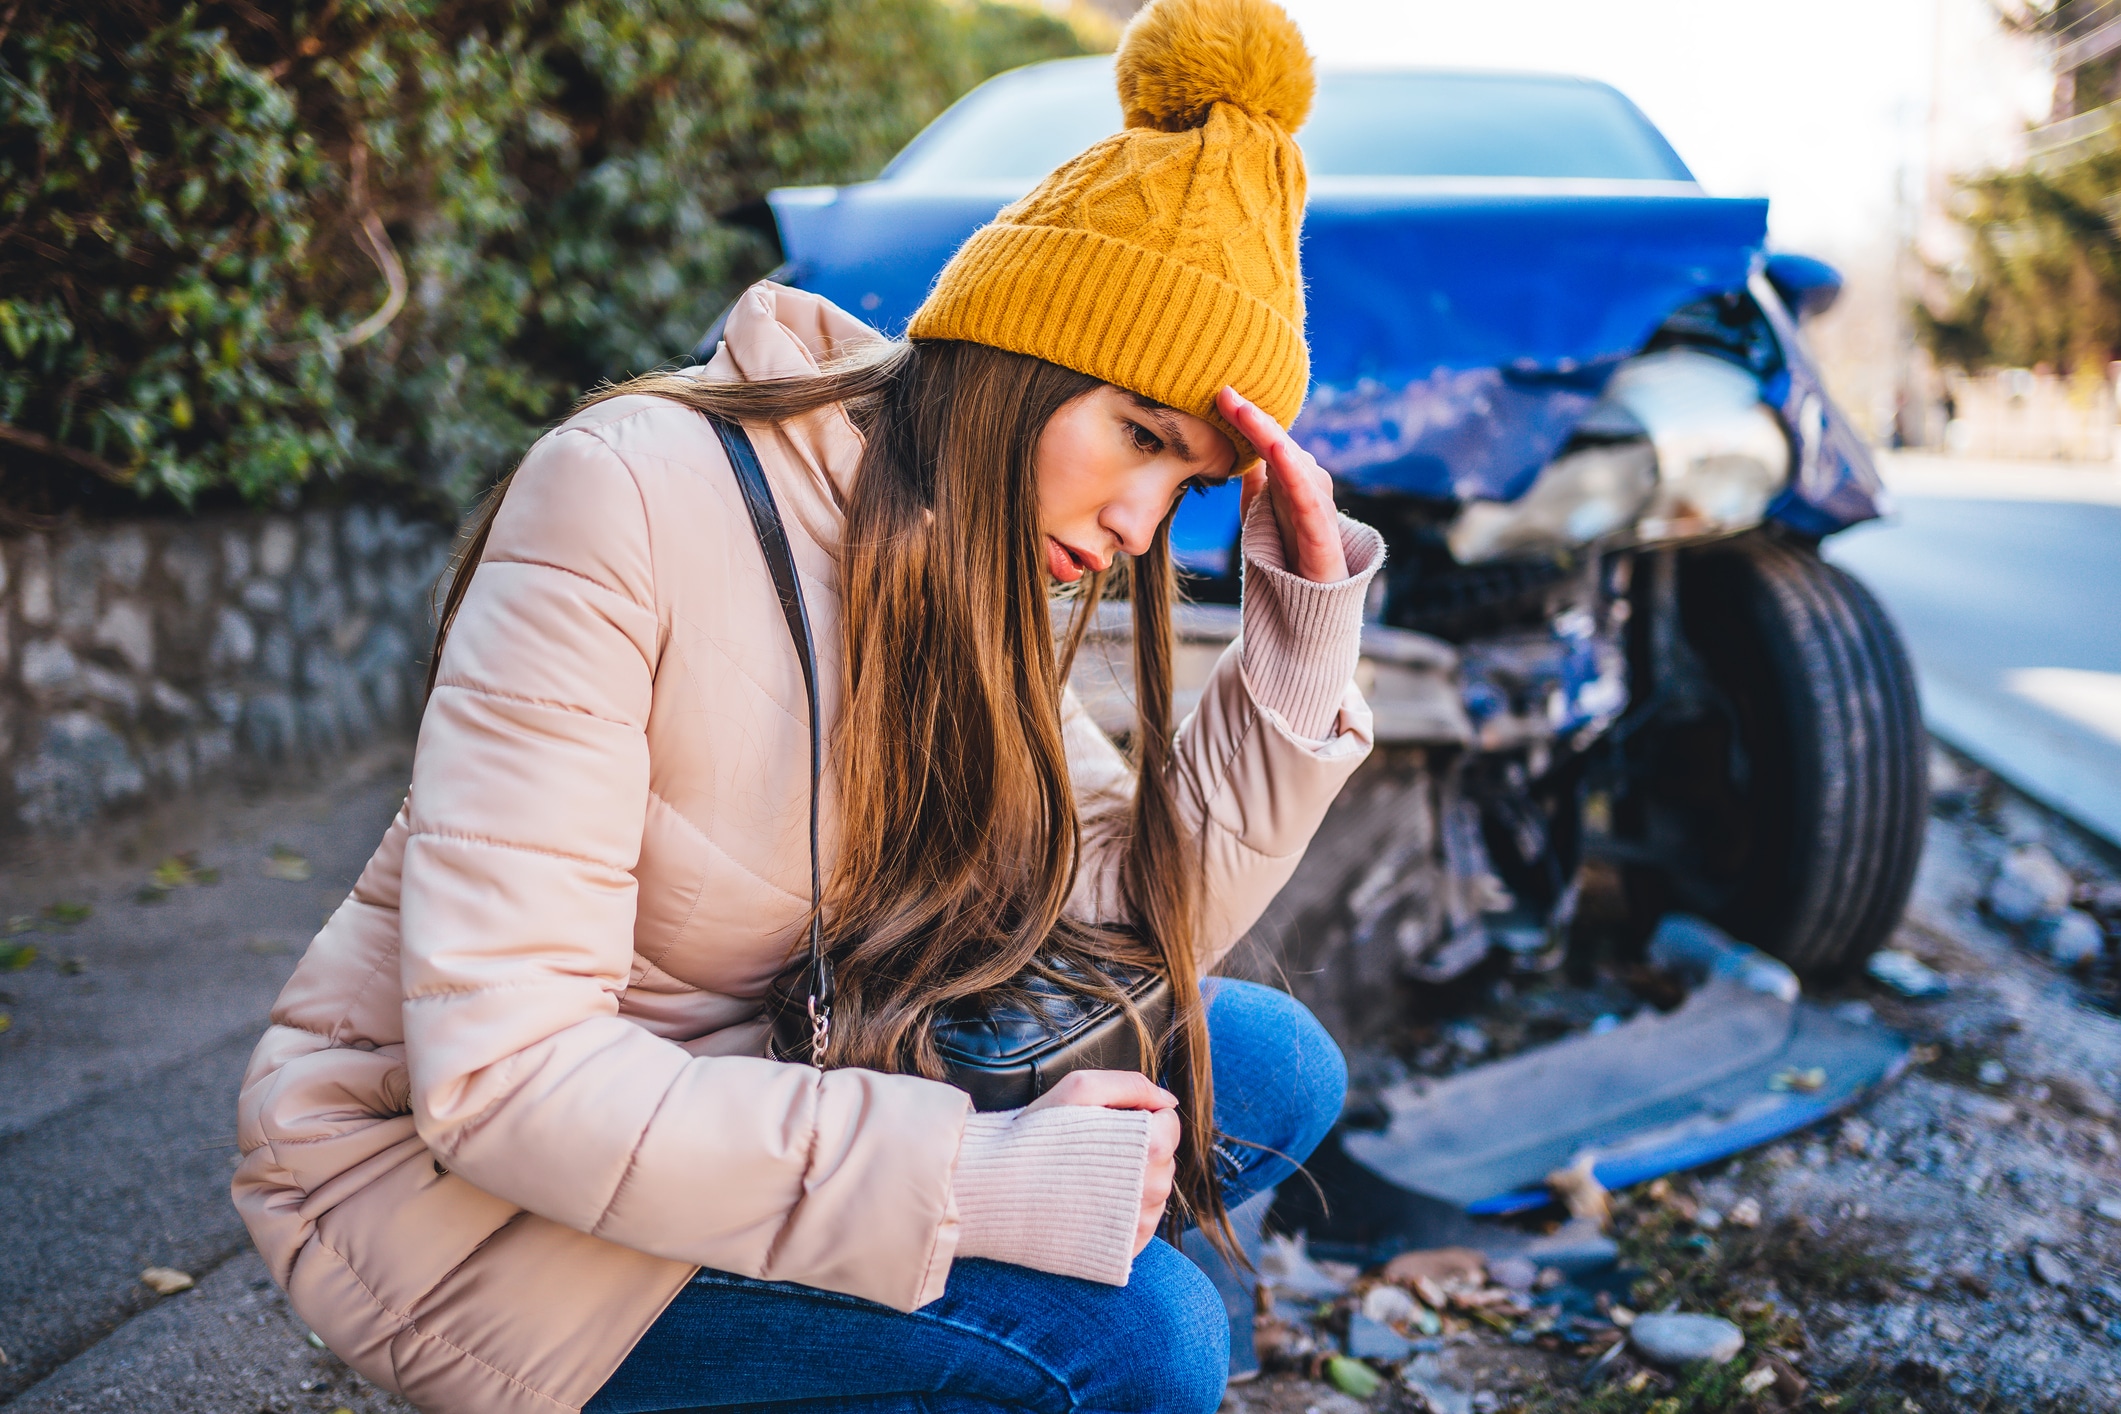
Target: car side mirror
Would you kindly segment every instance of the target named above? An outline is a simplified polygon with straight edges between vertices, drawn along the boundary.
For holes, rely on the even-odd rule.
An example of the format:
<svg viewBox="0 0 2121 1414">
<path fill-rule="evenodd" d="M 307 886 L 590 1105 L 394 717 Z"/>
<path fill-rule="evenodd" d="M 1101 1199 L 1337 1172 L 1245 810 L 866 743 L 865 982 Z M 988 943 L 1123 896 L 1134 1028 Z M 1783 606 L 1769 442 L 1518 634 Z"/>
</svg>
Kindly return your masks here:
<svg viewBox="0 0 2121 1414">
<path fill-rule="evenodd" d="M 1775 253 L 1766 258 L 1764 272 L 1767 279 L 1792 313 L 1801 320 L 1823 313 L 1835 303 L 1842 289 L 1843 277 L 1835 267 L 1821 260 L 1791 253 Z"/>
</svg>

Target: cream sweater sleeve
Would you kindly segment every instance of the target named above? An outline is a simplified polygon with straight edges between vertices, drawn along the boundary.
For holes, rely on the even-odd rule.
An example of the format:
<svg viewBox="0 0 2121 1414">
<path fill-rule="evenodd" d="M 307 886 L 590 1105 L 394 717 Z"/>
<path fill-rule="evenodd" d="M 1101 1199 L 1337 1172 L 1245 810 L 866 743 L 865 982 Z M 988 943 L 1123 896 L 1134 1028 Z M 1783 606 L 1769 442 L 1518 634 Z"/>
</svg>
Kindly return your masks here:
<svg viewBox="0 0 2121 1414">
<path fill-rule="evenodd" d="M 1125 1285 L 1130 1274 L 1134 1235 L 1147 1163 L 1149 1114 L 1083 1106 L 1054 1106 L 1042 1109 L 973 1114 L 966 1120 L 952 1197 L 959 1225 L 958 1257 L 980 1257 L 1112 1285 Z"/>
</svg>

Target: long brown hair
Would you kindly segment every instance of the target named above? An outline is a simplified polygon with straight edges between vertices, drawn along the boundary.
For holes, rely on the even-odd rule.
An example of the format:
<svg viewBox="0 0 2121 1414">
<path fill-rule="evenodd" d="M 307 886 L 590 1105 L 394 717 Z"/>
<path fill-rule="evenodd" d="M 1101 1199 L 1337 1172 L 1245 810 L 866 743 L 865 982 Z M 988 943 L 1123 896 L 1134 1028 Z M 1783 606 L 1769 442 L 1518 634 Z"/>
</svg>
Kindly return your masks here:
<svg viewBox="0 0 2121 1414">
<path fill-rule="evenodd" d="M 1112 967 L 1153 968 L 1169 977 L 1175 1007 L 1170 1031 L 1155 1042 L 1183 1122 L 1172 1230 L 1189 1220 L 1227 1251 L 1232 1244 L 1214 1163 L 1213 1094 L 1198 958 L 1198 854 L 1179 813 L 1172 782 L 1172 604 L 1177 588 L 1166 525 L 1123 570 L 1133 613 L 1137 723 L 1129 745 L 1137 775 L 1119 882 L 1129 917 L 1087 924 L 1062 915 L 1080 866 L 1081 829 L 1063 745 L 1061 687 L 1108 576 L 1085 580 L 1064 642 L 1056 646 L 1037 513 L 1035 448 L 1049 418 L 1100 381 L 1041 360 L 965 342 L 863 344 L 816 376 L 744 384 L 660 372 L 596 391 L 584 403 L 647 393 L 761 428 L 843 406 L 866 437 L 840 548 L 847 697 L 831 753 L 844 822 L 822 907 L 835 970 L 831 1063 L 941 1076 L 931 1025 L 940 1010 L 967 997 L 1007 995 L 1011 981 L 1032 968 L 1064 987 L 1124 1003 L 1124 993 L 1103 980 Z M 442 604 L 430 688 L 446 636 L 508 483 L 502 481 L 477 516 Z"/>
</svg>

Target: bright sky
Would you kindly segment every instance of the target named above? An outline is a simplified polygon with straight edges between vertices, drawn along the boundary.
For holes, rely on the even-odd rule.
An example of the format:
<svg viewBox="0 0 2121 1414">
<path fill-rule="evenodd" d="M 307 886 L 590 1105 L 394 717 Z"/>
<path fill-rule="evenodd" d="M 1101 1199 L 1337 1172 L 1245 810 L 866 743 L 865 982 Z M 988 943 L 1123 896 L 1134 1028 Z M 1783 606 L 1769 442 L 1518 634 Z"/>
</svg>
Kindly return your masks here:
<svg viewBox="0 0 2121 1414">
<path fill-rule="evenodd" d="M 1283 0 L 1322 62 L 1352 66 L 1419 65 L 1560 71 L 1601 79 L 1621 89 L 1656 122 L 1706 187 L 1715 194 L 1770 196 L 1772 236 L 1780 246 L 1834 256 L 1890 237 L 1901 174 L 1919 199 L 1930 144 L 1932 71 L 1941 76 L 1937 144 L 1950 168 L 2006 161 L 2026 122 L 2045 119 L 2052 84 L 2029 47 L 2001 39 L 1985 0 L 1643 0 Z"/>
</svg>

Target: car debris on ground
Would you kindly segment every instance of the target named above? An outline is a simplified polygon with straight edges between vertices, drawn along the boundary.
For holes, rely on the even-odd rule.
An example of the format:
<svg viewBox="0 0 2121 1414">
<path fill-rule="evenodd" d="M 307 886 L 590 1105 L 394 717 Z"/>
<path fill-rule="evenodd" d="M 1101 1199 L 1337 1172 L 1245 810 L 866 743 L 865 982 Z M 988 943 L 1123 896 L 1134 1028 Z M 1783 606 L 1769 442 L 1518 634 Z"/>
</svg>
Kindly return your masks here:
<svg viewBox="0 0 2121 1414">
<path fill-rule="evenodd" d="M 1571 1168 L 1553 1173 L 1545 1208 L 1469 1227 L 1478 1236 L 1351 1268 L 1330 1260 L 1336 1248 L 1282 1234 L 1278 1270 L 1325 1275 L 1300 1297 L 1265 1286 L 1257 1320 L 1265 1378 L 1232 1388 L 1226 1410 L 1299 1414 L 1336 1390 L 1326 1370 L 1333 1358 L 1363 1360 L 1390 1380 L 1362 1407 L 1395 1411 L 1664 1414 L 1680 1411 L 2069 1411 L 2121 1407 L 2121 853 L 2047 814 L 1962 760 L 1939 751 L 1936 816 L 1914 901 L 1889 950 L 1907 960 L 1873 964 L 1809 1001 L 1890 1029 L 1909 1045 L 1905 1073 L 1835 1117 L 1726 1159 L 1610 1192 L 1609 1260 L 1567 1270 L 1492 1253 L 1592 1231 L 1565 1200 Z M 1456 1013 L 1412 1023 L 1389 1057 L 1352 1056 L 1360 1090 L 1467 1074 L 1554 1041 L 1554 1018 L 1568 1016 L 1564 1036 L 1589 1034 L 1601 1016 L 1633 1017 L 1650 1004 L 1605 974 L 1587 981 L 1500 979 Z M 2058 899 L 2099 931 L 2099 952 L 2066 965 L 2051 953 L 2038 922 L 2059 917 Z M 2002 879 L 2034 881 L 2030 907 L 2009 892 Z"/>
</svg>

